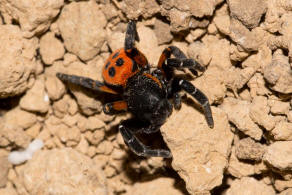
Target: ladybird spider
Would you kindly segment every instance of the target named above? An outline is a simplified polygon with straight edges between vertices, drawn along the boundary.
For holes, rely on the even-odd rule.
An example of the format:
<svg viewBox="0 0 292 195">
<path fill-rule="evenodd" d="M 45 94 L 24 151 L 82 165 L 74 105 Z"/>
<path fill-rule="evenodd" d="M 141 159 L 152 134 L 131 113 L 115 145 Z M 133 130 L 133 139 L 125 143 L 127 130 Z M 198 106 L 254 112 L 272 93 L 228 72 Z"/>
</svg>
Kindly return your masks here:
<svg viewBox="0 0 292 195">
<path fill-rule="evenodd" d="M 125 142 L 133 152 L 140 156 L 150 157 L 151 156 L 171 158 L 172 154 L 169 150 L 159 149 L 151 149 L 138 140 L 135 134 L 139 132 L 149 134 L 159 131 L 161 127 L 172 112 L 172 108 L 179 109 L 181 105 L 181 97 L 178 91 L 184 90 L 196 99 L 201 106 L 204 112 L 206 120 L 210 128 L 213 128 L 214 124 L 209 102 L 205 95 L 188 81 L 174 76 L 173 71 L 175 69 L 187 68 L 193 72 L 196 72 L 195 69 L 204 70 L 202 66 L 192 59 L 188 59 L 184 53 L 179 48 L 172 46 L 166 48 L 161 55 L 157 67 L 154 71 L 150 71 L 150 66 L 146 58 L 135 46 L 135 40 L 140 41 L 136 29 L 136 22 L 130 21 L 127 27 L 125 39 L 124 48 L 118 50 L 112 53 L 106 62 L 103 68 L 102 74 L 104 82 L 93 80 L 89 78 L 72 75 L 57 73 L 57 77 L 61 80 L 66 81 L 96 91 L 122 95 L 123 100 L 104 104 L 103 110 L 105 114 L 116 114 L 127 111 L 133 114 L 133 118 L 121 122 L 119 126 L 119 130 Z M 168 99 L 173 98 L 173 107 Z M 170 58 L 172 54 L 176 58 Z"/>
</svg>

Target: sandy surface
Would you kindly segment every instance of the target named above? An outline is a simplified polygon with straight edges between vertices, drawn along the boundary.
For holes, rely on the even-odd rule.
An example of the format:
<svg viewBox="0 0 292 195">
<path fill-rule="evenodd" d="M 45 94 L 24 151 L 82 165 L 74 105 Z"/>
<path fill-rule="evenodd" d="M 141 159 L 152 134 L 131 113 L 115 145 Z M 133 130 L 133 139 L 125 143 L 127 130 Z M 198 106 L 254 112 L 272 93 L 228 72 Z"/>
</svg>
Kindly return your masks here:
<svg viewBox="0 0 292 195">
<path fill-rule="evenodd" d="M 0 0 L 0 173 L 0 194 L 171 194 L 266 194 L 290 194 L 292 190 L 292 46 L 292 3 L 287 0 L 185 0 L 169 1 L 137 0 L 98 0 L 94 1 L 34 0 L 19 1 L 13 0 Z M 152 158 L 142 158 L 135 155 L 128 149 L 117 129 L 118 123 L 131 115 L 108 116 L 102 113 L 102 104 L 113 99 L 105 94 L 94 94 L 78 87 L 62 83 L 56 76 L 56 71 L 88 77 L 102 81 L 101 72 L 104 63 L 112 51 L 123 47 L 126 26 L 129 19 L 138 20 L 137 25 L 140 41 L 136 45 L 147 57 L 152 67 L 156 66 L 161 53 L 168 45 L 175 45 L 207 69 L 195 77 L 188 71 L 176 71 L 177 75 L 186 74 L 188 79 L 206 94 L 210 101 L 215 124 L 213 129 L 209 128 L 198 104 L 188 95 L 183 94 L 183 105 L 179 111 L 174 111 L 162 127 L 160 133 L 143 137 L 146 144 L 157 148 L 168 147 L 173 155 L 173 159 Z M 44 147 L 33 155 L 33 158 L 19 165 L 13 165 L 8 162 L 7 157 L 11 151 L 23 150 L 36 138 L 44 141 Z"/>
</svg>

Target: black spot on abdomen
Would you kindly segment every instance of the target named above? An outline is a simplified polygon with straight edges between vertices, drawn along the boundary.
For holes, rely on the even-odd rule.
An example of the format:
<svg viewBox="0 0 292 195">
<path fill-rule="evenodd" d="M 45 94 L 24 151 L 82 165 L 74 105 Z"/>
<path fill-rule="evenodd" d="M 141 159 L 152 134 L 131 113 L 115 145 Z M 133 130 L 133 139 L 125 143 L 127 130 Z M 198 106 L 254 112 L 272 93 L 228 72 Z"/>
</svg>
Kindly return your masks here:
<svg viewBox="0 0 292 195">
<path fill-rule="evenodd" d="M 116 58 L 119 54 L 119 52 L 116 52 L 112 57 L 112 59 Z"/>
<path fill-rule="evenodd" d="M 105 66 L 105 69 L 107 69 L 110 64 L 110 62 L 107 62 Z"/>
<path fill-rule="evenodd" d="M 114 77 L 115 75 L 115 68 L 114 67 L 110 67 L 108 71 L 110 77 Z"/>
<path fill-rule="evenodd" d="M 136 72 L 138 69 L 137 63 L 133 60 L 132 61 L 132 72 Z"/>
<path fill-rule="evenodd" d="M 122 58 L 118 58 L 116 62 L 116 66 L 122 66 L 124 64 L 124 60 Z"/>
</svg>

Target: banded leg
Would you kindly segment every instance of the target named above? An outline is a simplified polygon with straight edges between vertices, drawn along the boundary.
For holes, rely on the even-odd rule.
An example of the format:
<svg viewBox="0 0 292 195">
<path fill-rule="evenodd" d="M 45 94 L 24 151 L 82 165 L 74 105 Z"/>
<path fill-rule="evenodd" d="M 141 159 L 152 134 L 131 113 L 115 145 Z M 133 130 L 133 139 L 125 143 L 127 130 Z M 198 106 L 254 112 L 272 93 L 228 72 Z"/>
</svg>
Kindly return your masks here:
<svg viewBox="0 0 292 195">
<path fill-rule="evenodd" d="M 163 71 L 165 76 L 169 78 L 170 77 L 171 69 L 176 68 L 189 68 L 192 73 L 196 73 L 195 69 L 202 71 L 204 70 L 204 67 L 203 67 L 193 59 L 188 59 L 184 53 L 178 48 L 175 46 L 171 46 L 163 50 L 158 63 L 158 69 L 159 69 Z M 176 57 L 174 58 L 170 58 L 171 54 L 172 54 Z"/>
<path fill-rule="evenodd" d="M 191 68 L 196 69 L 200 71 L 204 71 L 205 69 L 204 67 L 199 64 L 199 63 L 192 59 L 184 59 L 174 58 L 170 58 L 165 61 L 165 65 L 170 67 L 179 69 L 182 68 Z"/>
<path fill-rule="evenodd" d="M 185 80 L 179 78 L 178 83 L 181 88 L 182 89 L 194 97 L 199 103 L 201 105 L 204 112 L 207 123 L 210 128 L 212 128 L 214 127 L 214 123 L 210 106 L 208 99 L 202 92 L 189 82 Z"/>
<path fill-rule="evenodd" d="M 139 41 L 139 37 L 136 29 L 136 23 L 134 21 L 130 21 L 127 26 L 125 41 L 125 43 L 124 47 L 126 51 L 131 49 L 135 47 L 135 40 Z"/>
<path fill-rule="evenodd" d="M 181 95 L 177 92 L 178 93 L 174 93 L 173 101 L 175 102 L 173 102 L 174 106 L 175 109 L 178 110 L 181 108 Z"/>
<path fill-rule="evenodd" d="M 125 101 L 115 101 L 117 102 L 106 103 L 103 108 L 104 113 L 107 114 L 112 115 L 121 113 L 126 112 L 128 108 L 127 106 L 127 102 Z"/>
<path fill-rule="evenodd" d="M 169 150 L 159 149 L 150 149 L 146 146 L 140 141 L 137 138 L 132 131 L 128 129 L 126 125 L 123 124 L 123 121 L 121 125 L 119 125 L 119 130 L 125 142 L 133 152 L 139 156 L 150 157 L 158 157 L 171 158 L 172 156 L 171 152 Z"/>
<path fill-rule="evenodd" d="M 98 81 L 85 77 L 78 76 L 74 75 L 70 75 L 61 73 L 57 73 L 56 76 L 62 81 L 72 83 L 95 91 L 111 93 L 112 94 L 118 94 L 117 92 L 109 88 L 103 83 L 99 81 Z"/>
<path fill-rule="evenodd" d="M 130 21 L 128 24 L 125 39 L 125 43 L 124 48 L 127 54 L 128 55 L 141 67 L 147 69 L 145 70 L 150 70 L 150 66 L 148 63 L 147 59 L 143 53 L 138 50 L 135 46 L 135 40 L 139 41 L 139 37 L 136 28 L 136 24 L 134 21 Z"/>
</svg>

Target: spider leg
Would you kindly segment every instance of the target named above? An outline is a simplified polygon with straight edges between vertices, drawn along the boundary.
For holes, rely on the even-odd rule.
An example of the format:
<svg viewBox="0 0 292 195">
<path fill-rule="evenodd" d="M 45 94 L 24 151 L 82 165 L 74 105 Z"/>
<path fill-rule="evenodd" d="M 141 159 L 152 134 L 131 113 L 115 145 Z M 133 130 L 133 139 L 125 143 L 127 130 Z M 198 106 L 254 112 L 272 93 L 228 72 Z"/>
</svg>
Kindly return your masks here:
<svg viewBox="0 0 292 195">
<path fill-rule="evenodd" d="M 181 95 L 177 92 L 175 93 L 174 94 L 173 101 L 174 107 L 177 111 L 178 110 L 181 108 Z"/>
<path fill-rule="evenodd" d="M 205 69 L 204 67 L 199 64 L 199 63 L 192 59 L 186 59 L 188 58 L 183 59 L 175 58 L 169 58 L 165 61 L 165 65 L 167 65 L 167 66 L 179 69 L 182 68 L 187 68 L 196 69 L 200 71 L 204 71 Z"/>
<path fill-rule="evenodd" d="M 124 48 L 126 52 L 138 65 L 146 70 L 150 70 L 150 67 L 146 58 L 143 53 L 140 52 L 135 46 L 135 40 L 139 41 L 139 37 L 136 28 L 136 24 L 134 21 L 130 21 L 128 24 L 126 32 Z"/>
<path fill-rule="evenodd" d="M 171 158 L 172 156 L 171 152 L 169 150 L 159 149 L 150 149 L 146 146 L 140 141 L 137 138 L 132 131 L 128 128 L 124 122 L 121 122 L 123 123 L 119 125 L 119 130 L 125 142 L 133 152 L 139 156 L 150 157 L 158 157 Z"/>
<path fill-rule="evenodd" d="M 201 105 L 205 115 L 205 117 L 209 127 L 212 128 L 214 127 L 214 123 L 210 106 L 208 99 L 203 93 L 188 81 L 182 79 L 178 79 L 178 84 L 181 88 L 182 89 L 194 97 L 199 103 Z"/>
<path fill-rule="evenodd" d="M 194 74 L 196 73 L 195 69 L 202 71 L 204 70 L 204 67 L 203 67 L 193 59 L 188 59 L 186 56 L 178 47 L 174 46 L 170 46 L 166 48 L 165 48 L 160 57 L 158 64 L 158 69 L 160 69 L 169 80 L 173 68 L 189 68 L 192 73 Z M 175 57 L 176 58 L 174 58 L 169 59 L 172 53 Z"/>
<path fill-rule="evenodd" d="M 124 46 L 126 51 L 131 49 L 135 47 L 135 40 L 139 41 L 139 37 L 136 29 L 136 25 L 135 21 L 132 21 L 132 20 L 128 23 L 127 27 L 125 41 L 125 46 Z"/>
<path fill-rule="evenodd" d="M 107 103 L 104 105 L 103 110 L 105 114 L 114 115 L 114 114 L 118 114 L 124 112 L 126 112 L 128 107 L 127 106 L 127 102 L 125 101 L 114 101 L 116 102 Z"/>
<path fill-rule="evenodd" d="M 103 83 L 99 81 L 98 81 L 85 77 L 78 76 L 74 75 L 70 75 L 61 73 L 57 73 L 56 76 L 62 81 L 72 83 L 86 88 L 89 89 L 96 91 L 109 93 L 114 94 L 118 94 L 118 93 L 110 88 L 109 88 Z"/>
</svg>

